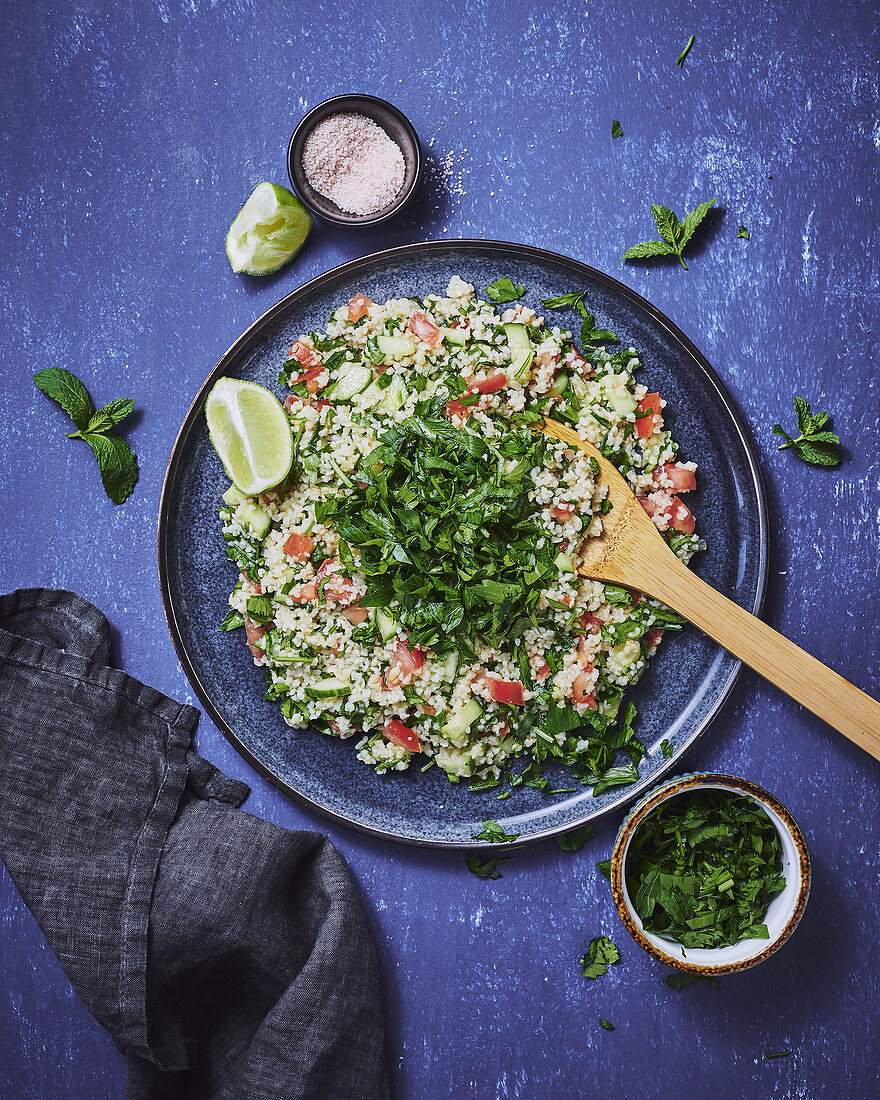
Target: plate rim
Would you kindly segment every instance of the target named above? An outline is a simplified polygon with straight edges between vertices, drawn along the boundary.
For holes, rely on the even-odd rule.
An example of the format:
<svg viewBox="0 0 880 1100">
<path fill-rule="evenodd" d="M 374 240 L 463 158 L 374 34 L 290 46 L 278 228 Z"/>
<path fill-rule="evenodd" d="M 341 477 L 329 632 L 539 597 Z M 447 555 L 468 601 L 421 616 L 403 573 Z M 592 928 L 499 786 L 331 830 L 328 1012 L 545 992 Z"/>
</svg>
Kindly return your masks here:
<svg viewBox="0 0 880 1100">
<path fill-rule="evenodd" d="M 532 245 L 478 238 L 455 238 L 397 245 L 348 260 L 300 284 L 257 317 L 222 354 L 193 398 L 172 446 L 162 485 L 157 526 L 157 558 L 161 601 L 169 633 L 184 674 L 208 716 L 230 744 L 255 771 L 296 802 L 330 821 L 371 837 L 415 847 L 452 850 L 487 849 L 498 847 L 488 842 L 415 838 L 365 824 L 324 806 L 290 786 L 258 758 L 220 715 L 187 652 L 171 595 L 168 569 L 171 495 L 170 488 L 178 470 L 182 449 L 201 411 L 209 389 L 259 331 L 269 326 L 294 301 L 320 289 L 323 284 L 383 261 L 456 249 L 487 249 L 565 266 L 623 296 L 650 316 L 676 340 L 715 389 L 728 412 L 745 453 L 758 507 L 758 585 L 751 613 L 759 617 L 765 598 L 768 579 L 768 516 L 766 492 L 748 426 L 723 381 L 705 357 L 679 327 L 647 299 L 615 277 L 570 256 Z M 648 777 L 621 790 L 620 798 L 574 821 L 544 829 L 504 846 L 512 850 L 562 835 L 623 807 L 663 780 L 705 732 L 728 699 L 742 668 L 742 662 L 736 658 L 714 703 L 687 744 Z"/>
</svg>

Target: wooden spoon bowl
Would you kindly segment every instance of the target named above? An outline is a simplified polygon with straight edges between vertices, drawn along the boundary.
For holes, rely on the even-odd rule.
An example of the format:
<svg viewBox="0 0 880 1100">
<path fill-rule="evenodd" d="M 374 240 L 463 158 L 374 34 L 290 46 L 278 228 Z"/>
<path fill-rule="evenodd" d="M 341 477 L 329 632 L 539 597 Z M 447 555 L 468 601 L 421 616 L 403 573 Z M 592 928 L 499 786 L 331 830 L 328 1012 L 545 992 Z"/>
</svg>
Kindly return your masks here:
<svg viewBox="0 0 880 1100">
<path fill-rule="evenodd" d="M 583 440 L 573 429 L 545 417 L 542 431 L 592 457 L 598 463 L 600 479 L 606 484 L 612 508 L 603 518 L 603 534 L 582 541 L 580 573 L 594 580 L 627 586 L 653 597 L 688 619 L 731 653 L 880 761 L 880 704 L 812 656 L 705 583 L 676 557 L 618 469 L 591 444 Z"/>
</svg>

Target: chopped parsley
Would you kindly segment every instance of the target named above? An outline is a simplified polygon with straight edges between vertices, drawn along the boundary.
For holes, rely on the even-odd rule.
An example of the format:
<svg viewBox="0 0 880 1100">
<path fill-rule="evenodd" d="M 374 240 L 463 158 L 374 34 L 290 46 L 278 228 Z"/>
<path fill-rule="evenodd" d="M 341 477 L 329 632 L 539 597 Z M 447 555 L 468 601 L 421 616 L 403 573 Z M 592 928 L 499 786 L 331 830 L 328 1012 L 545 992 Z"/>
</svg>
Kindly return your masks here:
<svg viewBox="0 0 880 1100">
<path fill-rule="evenodd" d="M 486 291 L 488 298 L 492 301 L 498 303 L 504 303 L 517 300 L 525 295 L 525 287 L 521 284 L 514 284 L 509 277 L 502 277 L 487 286 Z"/>
<path fill-rule="evenodd" d="M 609 1021 L 600 1017 L 599 1020 L 599 1027 L 605 1030 L 611 1031 L 615 1030 L 614 1025 Z"/>
<path fill-rule="evenodd" d="M 784 889 L 780 840 L 775 829 L 762 807 L 749 797 L 718 790 L 700 790 L 679 795 L 658 806 L 638 827 L 627 855 L 625 873 L 630 896 L 647 932 L 675 940 L 687 948 L 713 948 L 733 945 L 745 938 L 770 938 L 763 919 L 772 896 Z"/>
<path fill-rule="evenodd" d="M 466 863 L 468 870 L 478 878 L 493 880 L 499 880 L 502 876 L 501 872 L 497 870 L 499 864 L 513 861 L 511 857 L 503 858 L 495 857 L 482 861 L 479 856 L 474 855 L 467 858 Z"/>
<path fill-rule="evenodd" d="M 482 827 L 480 831 L 474 835 L 473 839 L 480 840 L 485 840 L 491 843 L 506 843 L 514 841 L 518 839 L 520 834 L 509 834 L 505 833 L 502 827 L 493 819 L 482 821 Z"/>
<path fill-rule="evenodd" d="M 737 235 L 737 239 L 741 239 L 750 240 L 749 232 L 745 225 L 740 225 Z"/>
<path fill-rule="evenodd" d="M 572 852 L 579 851 L 594 835 L 594 828 L 591 822 L 586 824 L 567 833 L 557 837 L 557 842 L 562 851 L 567 852 Z"/>
<path fill-rule="evenodd" d="M 607 972 L 607 967 L 619 961 L 620 957 L 619 950 L 610 938 L 603 935 L 590 940 L 586 953 L 580 960 L 582 976 L 594 980 Z"/>
<path fill-rule="evenodd" d="M 661 742 L 660 747 L 661 753 L 664 759 L 671 759 L 673 755 L 674 750 L 668 739 L 664 738 Z"/>
<path fill-rule="evenodd" d="M 619 338 L 611 331 L 595 328 L 595 317 L 587 308 L 584 302 L 585 292 L 570 292 L 555 298 L 542 300 L 540 304 L 549 309 L 559 309 L 574 308 L 582 318 L 582 324 L 580 336 L 582 344 L 601 343 L 619 343 Z"/>
</svg>

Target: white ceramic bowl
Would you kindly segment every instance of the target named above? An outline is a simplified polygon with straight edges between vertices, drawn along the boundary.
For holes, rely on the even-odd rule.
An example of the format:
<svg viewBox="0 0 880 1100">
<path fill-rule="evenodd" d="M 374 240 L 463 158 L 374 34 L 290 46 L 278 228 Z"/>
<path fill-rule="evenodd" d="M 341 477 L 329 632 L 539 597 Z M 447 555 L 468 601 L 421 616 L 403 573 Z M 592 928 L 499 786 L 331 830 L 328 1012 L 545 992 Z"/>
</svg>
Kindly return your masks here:
<svg viewBox="0 0 880 1100">
<path fill-rule="evenodd" d="M 615 904 L 627 929 L 639 945 L 659 961 L 678 970 L 706 977 L 732 973 L 752 967 L 774 953 L 794 931 L 804 911 L 810 888 L 810 861 L 804 837 L 789 811 L 764 789 L 745 780 L 723 774 L 695 773 L 670 779 L 647 794 L 636 804 L 623 823 L 617 837 L 611 859 L 611 883 Z M 684 948 L 676 941 L 647 932 L 633 906 L 626 887 L 625 864 L 629 847 L 640 824 L 660 804 L 687 791 L 713 788 L 748 796 L 760 804 L 775 827 L 780 839 L 782 851 L 782 872 L 786 881 L 785 888 L 771 900 L 764 920 L 769 932 L 769 939 L 745 939 L 730 947 L 708 949 Z"/>
</svg>

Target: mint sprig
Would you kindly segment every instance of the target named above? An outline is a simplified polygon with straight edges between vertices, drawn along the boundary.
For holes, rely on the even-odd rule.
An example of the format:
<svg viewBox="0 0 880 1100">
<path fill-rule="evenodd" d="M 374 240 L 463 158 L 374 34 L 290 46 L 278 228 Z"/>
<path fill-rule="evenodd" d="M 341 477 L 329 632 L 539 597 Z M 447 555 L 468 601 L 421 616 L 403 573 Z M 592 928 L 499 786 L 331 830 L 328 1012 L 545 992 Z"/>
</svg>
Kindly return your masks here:
<svg viewBox="0 0 880 1100">
<path fill-rule="evenodd" d="M 84 384 L 72 373 L 63 368 L 52 367 L 41 370 L 33 378 L 37 387 L 58 404 L 74 422 L 77 430 L 67 435 L 70 439 L 82 439 L 91 447 L 97 461 L 103 486 L 108 497 L 116 504 L 122 504 L 130 495 L 138 479 L 137 457 L 131 450 L 126 442 L 108 431 L 123 421 L 134 410 L 134 399 L 124 398 L 111 402 L 96 411 Z"/>
<path fill-rule="evenodd" d="M 838 447 L 841 441 L 836 434 L 824 428 L 830 416 L 827 411 L 812 416 L 809 403 L 801 397 L 796 396 L 793 398 L 799 435 L 793 439 L 778 423 L 774 425 L 773 434 L 782 436 L 787 440 L 778 449 L 794 448 L 796 454 L 804 461 L 815 465 L 834 466 L 841 462 L 841 457 Z"/>
<path fill-rule="evenodd" d="M 681 223 L 673 210 L 657 204 L 651 204 L 651 212 L 662 240 L 643 242 L 632 247 L 623 254 L 623 260 L 654 258 L 663 255 L 676 255 L 685 271 L 687 268 L 682 253 L 712 206 L 717 200 L 713 199 L 700 204 L 685 216 Z"/>
</svg>

